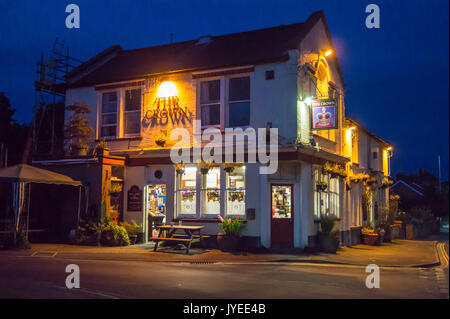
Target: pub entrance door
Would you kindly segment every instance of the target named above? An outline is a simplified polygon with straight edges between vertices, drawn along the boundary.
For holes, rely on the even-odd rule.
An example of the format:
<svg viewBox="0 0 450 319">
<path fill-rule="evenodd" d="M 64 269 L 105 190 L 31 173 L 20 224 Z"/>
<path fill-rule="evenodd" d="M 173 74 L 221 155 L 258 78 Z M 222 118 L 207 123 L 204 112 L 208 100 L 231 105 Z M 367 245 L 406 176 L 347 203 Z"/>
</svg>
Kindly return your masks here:
<svg viewBox="0 0 450 319">
<path fill-rule="evenodd" d="M 293 216 L 293 184 L 271 184 L 271 248 L 293 248 L 294 237 Z"/>
</svg>

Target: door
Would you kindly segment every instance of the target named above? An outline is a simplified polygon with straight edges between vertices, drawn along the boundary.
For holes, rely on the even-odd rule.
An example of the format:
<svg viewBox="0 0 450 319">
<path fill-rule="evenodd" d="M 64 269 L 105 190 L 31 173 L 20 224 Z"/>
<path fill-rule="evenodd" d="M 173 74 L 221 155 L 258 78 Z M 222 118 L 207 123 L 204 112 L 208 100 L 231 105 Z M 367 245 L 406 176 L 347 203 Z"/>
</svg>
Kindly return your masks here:
<svg viewBox="0 0 450 319">
<path fill-rule="evenodd" d="M 271 248 L 293 248 L 293 185 L 289 184 L 272 184 L 271 187 Z"/>
<path fill-rule="evenodd" d="M 146 188 L 146 212 L 148 220 L 148 237 L 155 237 L 158 235 L 156 231 L 155 226 L 165 223 L 166 207 L 166 184 L 155 184 L 153 185 L 148 185 Z"/>
</svg>

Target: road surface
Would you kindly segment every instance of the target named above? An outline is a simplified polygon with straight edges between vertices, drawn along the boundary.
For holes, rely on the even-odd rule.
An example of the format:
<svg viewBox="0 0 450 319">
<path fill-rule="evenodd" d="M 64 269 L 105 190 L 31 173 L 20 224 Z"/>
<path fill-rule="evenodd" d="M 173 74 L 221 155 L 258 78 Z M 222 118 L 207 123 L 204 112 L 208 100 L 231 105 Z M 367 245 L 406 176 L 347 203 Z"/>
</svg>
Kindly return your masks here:
<svg viewBox="0 0 450 319">
<path fill-rule="evenodd" d="M 181 298 L 185 299 L 208 298 L 259 298 L 427 298 L 442 298 L 442 293 L 436 268 L 380 268 L 380 288 L 368 289 L 365 284 L 367 274 L 364 267 L 352 266 L 282 263 L 231 264 L 203 264 L 125 261 L 83 260 L 68 260 L 54 256 L 14 257 L 0 258 L 0 298 Z M 80 288 L 67 289 L 65 283 L 68 275 L 65 271 L 67 264 L 77 264 L 80 268 Z"/>
</svg>

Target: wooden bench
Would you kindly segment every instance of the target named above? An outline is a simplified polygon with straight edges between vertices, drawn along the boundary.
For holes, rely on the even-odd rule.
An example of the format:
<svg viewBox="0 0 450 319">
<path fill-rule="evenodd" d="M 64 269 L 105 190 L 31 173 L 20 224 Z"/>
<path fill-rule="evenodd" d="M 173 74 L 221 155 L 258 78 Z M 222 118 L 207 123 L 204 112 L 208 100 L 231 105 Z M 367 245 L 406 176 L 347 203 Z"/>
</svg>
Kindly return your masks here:
<svg viewBox="0 0 450 319">
<path fill-rule="evenodd" d="M 169 241 L 173 242 L 180 243 L 186 246 L 186 254 L 188 254 L 192 243 L 198 241 L 200 241 L 203 245 L 203 237 L 201 233 L 203 226 L 182 226 L 180 225 L 176 226 L 166 225 L 162 225 L 157 227 L 160 231 L 159 236 L 157 237 L 151 237 L 151 241 L 155 241 L 154 251 L 157 251 L 158 245 L 160 241 Z M 175 234 L 177 230 L 183 230 L 186 234 Z M 167 232 L 167 236 L 163 236 L 163 231 Z"/>
</svg>

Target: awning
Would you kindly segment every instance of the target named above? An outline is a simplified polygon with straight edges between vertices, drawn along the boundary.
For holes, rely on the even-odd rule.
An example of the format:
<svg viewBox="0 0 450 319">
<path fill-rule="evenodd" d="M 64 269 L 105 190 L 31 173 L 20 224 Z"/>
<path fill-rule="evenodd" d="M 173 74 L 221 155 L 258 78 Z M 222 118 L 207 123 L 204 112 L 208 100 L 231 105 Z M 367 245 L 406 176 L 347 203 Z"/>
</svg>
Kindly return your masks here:
<svg viewBox="0 0 450 319">
<path fill-rule="evenodd" d="M 9 167 L 0 169 L 0 182 L 30 183 L 54 184 L 65 185 L 80 186 L 83 184 L 81 182 L 73 180 L 73 179 L 67 176 L 46 170 L 35 167 L 25 164 L 21 164 Z"/>
</svg>

